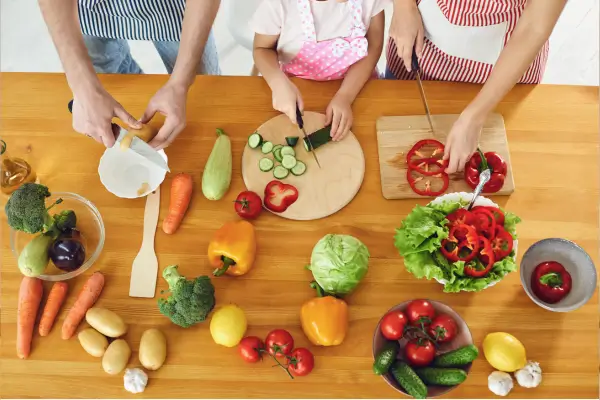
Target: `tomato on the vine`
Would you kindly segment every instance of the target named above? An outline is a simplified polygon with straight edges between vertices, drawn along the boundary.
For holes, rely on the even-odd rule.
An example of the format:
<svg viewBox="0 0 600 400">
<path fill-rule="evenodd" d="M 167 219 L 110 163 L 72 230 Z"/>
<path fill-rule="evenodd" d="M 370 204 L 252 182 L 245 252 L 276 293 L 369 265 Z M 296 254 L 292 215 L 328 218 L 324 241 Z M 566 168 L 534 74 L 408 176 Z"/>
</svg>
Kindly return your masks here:
<svg viewBox="0 0 600 400">
<path fill-rule="evenodd" d="M 434 345 L 431 341 L 427 339 L 416 338 L 411 340 L 406 344 L 405 349 L 405 358 L 411 366 L 420 367 L 425 367 L 429 365 L 434 359 L 436 350 Z"/>
<path fill-rule="evenodd" d="M 411 301 L 406 308 L 406 314 L 411 325 L 415 325 L 418 326 L 422 321 L 426 327 L 429 325 L 435 316 L 435 310 L 433 306 L 429 301 L 421 299 Z"/>
<path fill-rule="evenodd" d="M 439 343 L 444 343 L 453 340 L 456 336 L 458 329 L 456 322 L 453 318 L 446 314 L 441 314 L 434 318 L 429 328 L 429 332 L 432 337 Z"/>
<path fill-rule="evenodd" d="M 279 357 L 287 356 L 291 354 L 294 347 L 294 341 L 292 335 L 287 331 L 283 329 L 275 329 L 268 334 L 265 341 L 265 345 L 267 350 L 270 354 L 274 356 Z"/>
<path fill-rule="evenodd" d="M 405 326 L 409 322 L 406 316 L 401 310 L 396 310 L 388 313 L 384 316 L 381 322 L 380 326 L 381 332 L 384 337 L 389 340 L 399 340 L 403 335 Z"/>
<path fill-rule="evenodd" d="M 262 352 L 264 349 L 264 344 L 261 339 L 255 336 L 248 336 L 241 340 L 238 346 L 238 350 L 240 355 L 246 362 L 253 363 L 258 362 L 262 357 Z"/>
<path fill-rule="evenodd" d="M 296 348 L 291 352 L 289 361 L 288 366 L 289 371 L 295 376 L 305 376 L 309 374 L 314 368 L 314 356 L 308 349 L 304 348 Z"/>
</svg>

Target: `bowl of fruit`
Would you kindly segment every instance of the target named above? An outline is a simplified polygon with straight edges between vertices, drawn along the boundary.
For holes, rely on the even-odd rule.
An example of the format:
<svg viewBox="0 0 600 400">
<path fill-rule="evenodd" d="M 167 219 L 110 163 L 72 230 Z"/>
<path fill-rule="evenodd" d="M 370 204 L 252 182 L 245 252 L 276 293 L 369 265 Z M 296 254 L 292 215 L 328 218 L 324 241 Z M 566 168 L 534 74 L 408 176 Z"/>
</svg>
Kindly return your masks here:
<svg viewBox="0 0 600 400">
<path fill-rule="evenodd" d="M 399 304 L 390 309 L 380 320 L 374 333 L 373 341 L 374 373 L 381 376 L 394 389 L 406 395 L 421 399 L 436 397 L 448 393 L 466 380 L 473 361 L 478 357 L 478 350 L 473 344 L 472 336 L 466 323 L 452 308 L 440 302 L 422 299 L 417 299 Z"/>
<path fill-rule="evenodd" d="M 10 244 L 12 251 L 16 257 L 19 270 L 24 275 L 50 281 L 64 281 L 79 275 L 89 269 L 98 258 L 103 248 L 105 237 L 104 225 L 100 213 L 93 203 L 77 194 L 62 192 L 50 193 L 47 187 L 37 184 L 25 184 L 12 194 L 5 209 L 10 227 Z"/>
</svg>

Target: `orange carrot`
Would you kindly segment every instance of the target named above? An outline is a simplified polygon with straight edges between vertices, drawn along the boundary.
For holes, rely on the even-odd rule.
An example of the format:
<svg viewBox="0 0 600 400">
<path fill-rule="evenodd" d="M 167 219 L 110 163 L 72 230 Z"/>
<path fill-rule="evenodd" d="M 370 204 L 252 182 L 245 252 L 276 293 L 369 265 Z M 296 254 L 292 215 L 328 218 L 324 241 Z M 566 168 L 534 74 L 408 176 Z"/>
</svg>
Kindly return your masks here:
<svg viewBox="0 0 600 400">
<path fill-rule="evenodd" d="M 86 312 L 95 304 L 103 288 L 105 280 L 103 275 L 99 272 L 95 272 L 87 281 L 84 285 L 76 300 L 76 302 L 70 310 L 62 326 L 62 339 L 70 339 L 74 334 L 78 326 L 85 316 Z"/>
<path fill-rule="evenodd" d="M 193 186 L 192 177 L 188 174 L 181 173 L 173 177 L 170 194 L 170 203 L 168 213 L 163 222 L 163 231 L 167 234 L 172 234 L 177 230 L 181 223 L 189 205 L 191 199 Z"/>
<path fill-rule="evenodd" d="M 17 320 L 17 338 L 16 342 L 17 356 L 22 359 L 29 357 L 31 348 L 31 344 L 33 333 L 35 323 L 40 304 L 42 299 L 43 291 L 42 281 L 36 278 L 24 277 L 20 285 Z"/>
<path fill-rule="evenodd" d="M 61 306 L 66 298 L 68 287 L 67 282 L 56 282 L 53 286 L 48 296 L 39 324 L 39 333 L 41 337 L 47 336 L 52 328 Z"/>
</svg>

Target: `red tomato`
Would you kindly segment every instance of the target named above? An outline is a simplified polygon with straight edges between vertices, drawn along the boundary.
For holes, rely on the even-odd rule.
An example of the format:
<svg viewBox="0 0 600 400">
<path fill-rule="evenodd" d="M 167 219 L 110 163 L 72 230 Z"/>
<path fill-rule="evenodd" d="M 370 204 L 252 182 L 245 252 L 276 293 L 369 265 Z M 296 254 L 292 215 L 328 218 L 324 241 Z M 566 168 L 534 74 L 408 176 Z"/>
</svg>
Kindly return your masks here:
<svg viewBox="0 0 600 400">
<path fill-rule="evenodd" d="M 297 348 L 292 351 L 288 369 L 295 376 L 306 376 L 313 370 L 314 366 L 314 356 L 308 349 L 304 348 Z"/>
<path fill-rule="evenodd" d="M 405 358 L 410 365 L 417 367 L 425 367 L 429 365 L 434 359 L 436 350 L 434 344 L 430 340 L 424 339 L 412 339 L 406 344 L 405 349 Z"/>
<path fill-rule="evenodd" d="M 258 361 L 263 357 L 261 352 L 264 348 L 264 344 L 261 339 L 255 336 L 248 336 L 241 340 L 238 346 L 238 351 L 241 356 L 245 361 L 250 363 L 254 363 Z"/>
<path fill-rule="evenodd" d="M 399 340 L 403 335 L 405 327 L 408 321 L 405 315 L 402 311 L 396 310 L 397 311 L 392 311 L 386 314 L 383 318 L 380 326 L 381 332 L 386 339 L 391 340 Z"/>
<path fill-rule="evenodd" d="M 267 336 L 265 342 L 266 348 L 269 353 L 274 356 L 281 357 L 285 355 L 290 355 L 294 347 L 294 341 L 292 335 L 288 331 L 281 329 L 277 329 L 270 332 Z"/>
<path fill-rule="evenodd" d="M 435 316 L 435 311 L 433 306 L 428 300 L 418 299 L 413 301 L 409 303 L 406 309 L 406 314 L 411 325 L 418 325 L 422 318 L 425 325 L 429 325 Z"/>
<path fill-rule="evenodd" d="M 243 191 L 237 197 L 234 204 L 235 210 L 239 216 L 245 219 L 254 219 L 261 213 L 262 209 L 262 201 L 259 195 L 254 192 L 250 191 Z"/>
<path fill-rule="evenodd" d="M 454 339 L 456 336 L 458 329 L 456 322 L 447 314 L 441 314 L 434 318 L 430 326 L 429 331 L 430 335 L 437 340 L 438 343 L 448 342 Z"/>
</svg>

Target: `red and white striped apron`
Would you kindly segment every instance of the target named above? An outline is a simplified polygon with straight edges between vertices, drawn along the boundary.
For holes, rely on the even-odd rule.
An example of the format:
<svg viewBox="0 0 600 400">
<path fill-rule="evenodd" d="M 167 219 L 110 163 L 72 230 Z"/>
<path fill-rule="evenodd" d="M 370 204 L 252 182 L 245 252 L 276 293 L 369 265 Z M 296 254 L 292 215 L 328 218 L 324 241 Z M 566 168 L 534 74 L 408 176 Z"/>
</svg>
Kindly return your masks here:
<svg viewBox="0 0 600 400">
<path fill-rule="evenodd" d="M 525 7 L 527 0 L 417 0 L 425 30 L 425 38 L 422 58 L 420 62 L 423 79 L 432 80 L 484 83 L 488 78 L 500 54 L 510 37 Z M 548 56 L 549 45 L 547 41 L 519 82 L 520 83 L 539 83 L 542 78 Z M 398 56 L 394 41 L 390 39 L 387 51 L 387 68 L 397 79 L 404 80 L 415 79 L 414 73 L 408 73 L 402 60 Z"/>
</svg>

